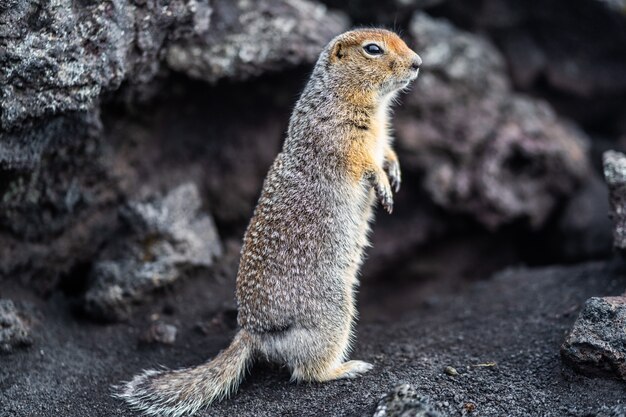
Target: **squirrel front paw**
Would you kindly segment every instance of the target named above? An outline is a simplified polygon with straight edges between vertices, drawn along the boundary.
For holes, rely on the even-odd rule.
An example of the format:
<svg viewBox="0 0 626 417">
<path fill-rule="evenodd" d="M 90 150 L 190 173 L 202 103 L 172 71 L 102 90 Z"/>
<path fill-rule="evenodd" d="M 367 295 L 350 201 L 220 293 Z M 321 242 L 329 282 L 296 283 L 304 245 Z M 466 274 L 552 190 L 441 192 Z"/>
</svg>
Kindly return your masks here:
<svg viewBox="0 0 626 417">
<path fill-rule="evenodd" d="M 389 182 L 386 177 L 382 177 L 385 179 L 383 181 L 379 181 L 375 188 L 377 196 L 384 209 L 390 214 L 392 213 L 393 209 L 393 197 L 391 188 Z"/>
<path fill-rule="evenodd" d="M 384 167 L 385 173 L 386 173 L 392 188 L 396 194 L 400 189 L 401 183 L 401 173 L 400 166 L 399 162 L 397 158 L 392 158 L 394 159 L 389 159 L 385 162 Z"/>
<path fill-rule="evenodd" d="M 375 191 L 378 199 L 386 211 L 391 214 L 393 210 L 393 197 L 392 190 L 387 176 L 384 172 L 380 171 L 378 172 L 372 172 L 369 176 L 369 180 Z"/>
<path fill-rule="evenodd" d="M 400 190 L 401 180 L 401 173 L 399 161 L 396 153 L 391 147 L 387 147 L 385 151 L 385 155 L 383 164 L 383 168 L 393 189 L 396 193 Z"/>
</svg>

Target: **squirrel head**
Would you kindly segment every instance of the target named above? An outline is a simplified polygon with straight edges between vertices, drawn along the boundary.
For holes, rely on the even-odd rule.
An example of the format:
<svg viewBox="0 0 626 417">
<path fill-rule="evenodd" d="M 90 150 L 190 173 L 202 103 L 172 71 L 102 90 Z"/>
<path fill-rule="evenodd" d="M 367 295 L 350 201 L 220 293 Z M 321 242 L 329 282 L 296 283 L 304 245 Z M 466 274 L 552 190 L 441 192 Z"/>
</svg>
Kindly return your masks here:
<svg viewBox="0 0 626 417">
<path fill-rule="evenodd" d="M 398 35 L 390 31 L 382 29 L 357 29 L 340 34 L 330 42 L 325 51 L 326 71 L 331 78 L 337 80 L 341 86 L 355 92 L 370 93 L 382 98 L 405 87 L 417 77 L 422 61 L 418 54 L 411 50 Z"/>
</svg>

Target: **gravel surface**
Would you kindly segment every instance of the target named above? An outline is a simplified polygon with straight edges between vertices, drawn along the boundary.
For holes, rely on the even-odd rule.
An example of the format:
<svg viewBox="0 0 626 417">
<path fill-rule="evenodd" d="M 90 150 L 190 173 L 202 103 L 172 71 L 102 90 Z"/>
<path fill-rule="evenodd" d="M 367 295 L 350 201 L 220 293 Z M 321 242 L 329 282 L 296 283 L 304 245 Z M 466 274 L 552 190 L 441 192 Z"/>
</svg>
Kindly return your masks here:
<svg viewBox="0 0 626 417">
<path fill-rule="evenodd" d="M 290 384 L 287 371 L 277 366 L 261 363 L 255 365 L 236 396 L 203 412 L 200 416 L 372 416 L 380 398 L 401 383 L 411 384 L 419 395 L 428 398 L 435 410 L 445 416 L 617 416 L 626 410 L 625 384 L 616 380 L 586 378 L 564 367 L 559 357 L 559 347 L 586 299 L 592 296 L 617 295 L 626 287 L 623 267 L 615 264 L 595 263 L 566 267 L 507 270 L 488 280 L 469 284 L 453 294 L 442 293 L 419 297 L 419 282 L 415 282 L 415 302 L 398 305 L 393 319 L 382 319 L 371 313 L 379 303 L 386 305 L 399 295 L 391 291 L 381 293 L 373 283 L 365 282 L 361 292 L 363 320 L 359 325 L 354 357 L 372 362 L 375 369 L 362 378 L 321 384 Z M 176 367 L 196 364 L 225 348 L 234 333 L 233 281 L 227 279 L 216 282 L 199 275 L 166 291 L 151 304 L 143 306 L 130 322 L 106 325 L 85 321 L 68 309 L 67 299 L 58 293 L 45 302 L 10 284 L 3 288 L 2 297 L 34 303 L 42 320 L 33 329 L 34 344 L 13 354 L 0 356 L 0 416 L 134 416 L 124 405 L 110 396 L 111 386 L 129 378 L 141 369 L 158 365 Z M 178 337 L 173 345 L 143 344 L 138 341 L 150 323 L 162 319 L 178 328 Z M 445 371 L 452 366 L 458 375 Z M 386 288 L 394 287 L 391 276 Z"/>
</svg>

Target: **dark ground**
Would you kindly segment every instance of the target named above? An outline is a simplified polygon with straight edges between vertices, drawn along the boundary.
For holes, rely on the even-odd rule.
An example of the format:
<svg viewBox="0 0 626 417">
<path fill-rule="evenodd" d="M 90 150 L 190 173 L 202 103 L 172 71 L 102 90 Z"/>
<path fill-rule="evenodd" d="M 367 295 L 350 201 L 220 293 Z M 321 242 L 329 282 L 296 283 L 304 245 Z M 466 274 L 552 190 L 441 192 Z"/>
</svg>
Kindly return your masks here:
<svg viewBox="0 0 626 417">
<path fill-rule="evenodd" d="M 559 356 L 559 347 L 584 301 L 589 297 L 619 294 L 626 286 L 623 266 L 604 263 L 591 263 L 578 266 L 507 270 L 488 280 L 468 284 L 452 294 L 426 290 L 437 284 L 411 281 L 391 283 L 366 282 L 363 286 L 360 307 L 362 318 L 353 357 L 373 362 L 375 369 L 361 379 L 309 385 L 291 385 L 287 371 L 267 364 L 256 364 L 236 396 L 205 411 L 202 416 L 371 416 L 378 399 L 399 382 L 410 382 L 445 415 L 508 416 L 607 416 L 626 411 L 626 387 L 623 382 L 579 376 L 563 366 Z M 142 369 L 159 365 L 178 367 L 196 364 L 225 348 L 234 333 L 233 282 L 197 277 L 168 291 L 138 313 L 132 321 L 120 324 L 104 325 L 80 320 L 68 310 L 65 296 L 57 294 L 45 302 L 18 288 L 3 287 L 2 296 L 30 301 L 38 312 L 34 346 L 0 358 L 0 416 L 133 416 L 123 404 L 110 396 L 111 386 L 129 378 Z M 139 337 L 156 317 L 178 326 L 179 336 L 173 346 L 138 344 Z M 459 371 L 459 376 L 450 376 L 443 372 L 447 365 Z M 393 312 L 386 317 L 378 316 L 381 310 Z"/>
</svg>

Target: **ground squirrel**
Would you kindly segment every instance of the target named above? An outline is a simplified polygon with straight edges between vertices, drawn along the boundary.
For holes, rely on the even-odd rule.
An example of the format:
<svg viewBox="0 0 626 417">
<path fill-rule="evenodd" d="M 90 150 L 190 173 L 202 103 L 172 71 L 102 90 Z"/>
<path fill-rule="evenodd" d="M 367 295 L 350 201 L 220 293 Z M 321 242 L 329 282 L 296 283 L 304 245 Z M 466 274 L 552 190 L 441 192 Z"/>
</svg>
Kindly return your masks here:
<svg viewBox="0 0 626 417">
<path fill-rule="evenodd" d="M 288 366 L 295 381 L 326 381 L 342 378 L 353 378 L 371 369 L 373 365 L 357 360 L 345 361 L 353 338 L 353 323 L 356 315 L 354 299 L 358 273 L 368 241 L 373 206 L 377 198 L 389 213 L 393 209 L 392 190 L 397 191 L 400 185 L 400 167 L 389 136 L 389 107 L 396 94 L 417 77 L 421 59 L 393 32 L 380 29 L 358 29 L 335 37 L 321 53 L 308 83 L 292 113 L 284 146 L 269 170 L 257 207 L 245 234 L 237 280 L 238 322 L 240 328 L 231 345 L 212 360 L 196 367 L 177 370 L 146 371 L 121 387 L 118 395 L 137 409 L 149 415 L 178 416 L 191 413 L 235 391 L 253 357 L 260 356 Z"/>
</svg>

